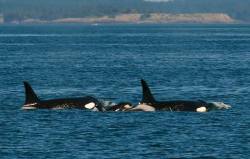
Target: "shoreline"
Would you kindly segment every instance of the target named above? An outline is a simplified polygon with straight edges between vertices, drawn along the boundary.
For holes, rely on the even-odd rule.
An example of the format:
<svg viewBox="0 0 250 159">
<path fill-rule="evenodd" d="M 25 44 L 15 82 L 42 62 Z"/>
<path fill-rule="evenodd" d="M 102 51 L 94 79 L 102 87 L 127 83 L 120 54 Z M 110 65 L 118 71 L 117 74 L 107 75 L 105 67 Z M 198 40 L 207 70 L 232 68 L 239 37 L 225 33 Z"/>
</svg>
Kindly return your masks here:
<svg viewBox="0 0 250 159">
<path fill-rule="evenodd" d="M 170 14 L 160 13 L 144 14 L 140 14 L 136 13 L 134 14 L 121 14 L 110 17 L 110 16 L 91 17 L 75 18 L 63 18 L 51 20 L 29 19 L 19 20 L 15 20 L 8 22 L 3 21 L 0 24 L 55 24 L 80 24 L 93 25 L 116 24 L 228 24 L 245 23 L 232 18 L 226 14 L 220 13 L 206 13 L 184 14 Z"/>
</svg>

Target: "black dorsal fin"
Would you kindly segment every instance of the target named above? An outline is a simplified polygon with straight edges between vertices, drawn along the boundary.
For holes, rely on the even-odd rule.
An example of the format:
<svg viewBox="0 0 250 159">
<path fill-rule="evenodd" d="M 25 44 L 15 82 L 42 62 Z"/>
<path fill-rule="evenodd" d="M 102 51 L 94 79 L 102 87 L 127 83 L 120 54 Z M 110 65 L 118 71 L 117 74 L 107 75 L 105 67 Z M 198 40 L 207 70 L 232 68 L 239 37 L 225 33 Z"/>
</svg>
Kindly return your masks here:
<svg viewBox="0 0 250 159">
<path fill-rule="evenodd" d="M 24 82 L 25 92 L 25 104 L 29 104 L 38 102 L 39 100 L 39 99 L 32 88 L 28 82 L 24 81 L 23 84 Z"/>
<path fill-rule="evenodd" d="M 143 94 L 141 103 L 151 103 L 155 102 L 155 100 L 150 90 L 150 89 L 147 84 L 146 81 L 145 81 L 142 79 L 141 78 L 142 92 Z"/>
</svg>

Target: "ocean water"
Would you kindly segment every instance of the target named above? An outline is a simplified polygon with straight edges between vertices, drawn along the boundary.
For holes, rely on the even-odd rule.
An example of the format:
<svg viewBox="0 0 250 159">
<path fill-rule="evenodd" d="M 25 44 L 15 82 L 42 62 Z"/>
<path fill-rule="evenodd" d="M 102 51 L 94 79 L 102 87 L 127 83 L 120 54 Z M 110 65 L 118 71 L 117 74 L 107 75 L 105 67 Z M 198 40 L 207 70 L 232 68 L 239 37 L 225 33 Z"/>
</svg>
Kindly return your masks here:
<svg viewBox="0 0 250 159">
<path fill-rule="evenodd" d="M 100 25 L 96 26 L 86 25 L 0 25 L 0 158 L 6 159 L 49 158 L 179 158 L 250 158 L 250 38 L 250 25 L 179 25 Z M 20 109 L 24 101 L 23 81 L 29 81 L 40 98 L 45 99 L 91 95 L 97 98 L 116 102 L 129 101 L 135 104 L 139 102 L 141 98 L 140 78 L 146 80 L 150 86 L 155 97 L 159 100 L 173 100 L 178 99 L 216 101 L 221 101 L 232 106 L 229 110 L 212 111 L 207 113 L 174 112 L 88 112 L 81 110 L 46 110 L 24 111 Z"/>
</svg>

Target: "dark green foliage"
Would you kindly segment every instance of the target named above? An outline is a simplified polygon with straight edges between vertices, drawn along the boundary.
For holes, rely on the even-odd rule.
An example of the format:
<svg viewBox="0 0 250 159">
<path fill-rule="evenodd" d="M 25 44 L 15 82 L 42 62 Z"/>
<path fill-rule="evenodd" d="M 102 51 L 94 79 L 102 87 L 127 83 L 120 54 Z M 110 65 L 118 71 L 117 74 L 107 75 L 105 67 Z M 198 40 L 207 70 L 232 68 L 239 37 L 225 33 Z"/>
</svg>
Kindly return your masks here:
<svg viewBox="0 0 250 159">
<path fill-rule="evenodd" d="M 30 18 L 45 20 L 57 19 L 59 18 L 78 17 L 101 16 L 106 15 L 111 17 L 118 14 L 125 13 L 141 13 L 147 16 L 151 13 L 217 13 L 224 13 L 228 14 L 234 18 L 239 20 L 246 21 L 250 22 L 250 0 L 176 0 L 169 2 L 148 2 L 141 0 L 0 0 L 0 15 L 1 13 L 5 16 L 5 21 L 20 20 Z"/>
</svg>

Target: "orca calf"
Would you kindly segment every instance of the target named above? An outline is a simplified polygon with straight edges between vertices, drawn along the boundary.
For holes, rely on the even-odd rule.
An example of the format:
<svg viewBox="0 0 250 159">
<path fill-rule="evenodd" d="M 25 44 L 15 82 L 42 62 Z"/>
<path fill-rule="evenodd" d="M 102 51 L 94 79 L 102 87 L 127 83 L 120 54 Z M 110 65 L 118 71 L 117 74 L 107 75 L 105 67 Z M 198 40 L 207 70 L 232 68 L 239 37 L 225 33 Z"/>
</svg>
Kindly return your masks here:
<svg viewBox="0 0 250 159">
<path fill-rule="evenodd" d="M 130 111 L 181 111 L 200 112 L 206 112 L 216 108 L 219 104 L 220 105 L 222 110 L 224 108 L 226 109 L 230 108 L 230 106 L 223 103 L 216 102 L 208 103 L 200 100 L 196 101 L 177 100 L 173 101 L 156 101 L 151 92 L 151 91 L 146 82 L 142 78 L 141 82 L 142 88 L 142 92 L 143 94 L 141 102 L 135 107 L 129 110 Z"/>
<path fill-rule="evenodd" d="M 126 111 L 130 109 L 132 109 L 132 104 L 129 102 L 122 102 L 120 103 L 119 103 L 110 107 L 109 107 L 104 110 L 109 111 Z"/>
<path fill-rule="evenodd" d="M 58 99 L 44 100 L 40 100 L 28 82 L 24 82 L 25 92 L 25 96 L 26 96 L 25 100 L 25 104 L 23 105 L 22 109 L 61 109 L 70 108 L 83 109 L 95 111 L 103 111 L 103 109 L 102 105 L 98 100 L 94 98 L 89 96 L 77 98 L 68 98 Z"/>
</svg>

